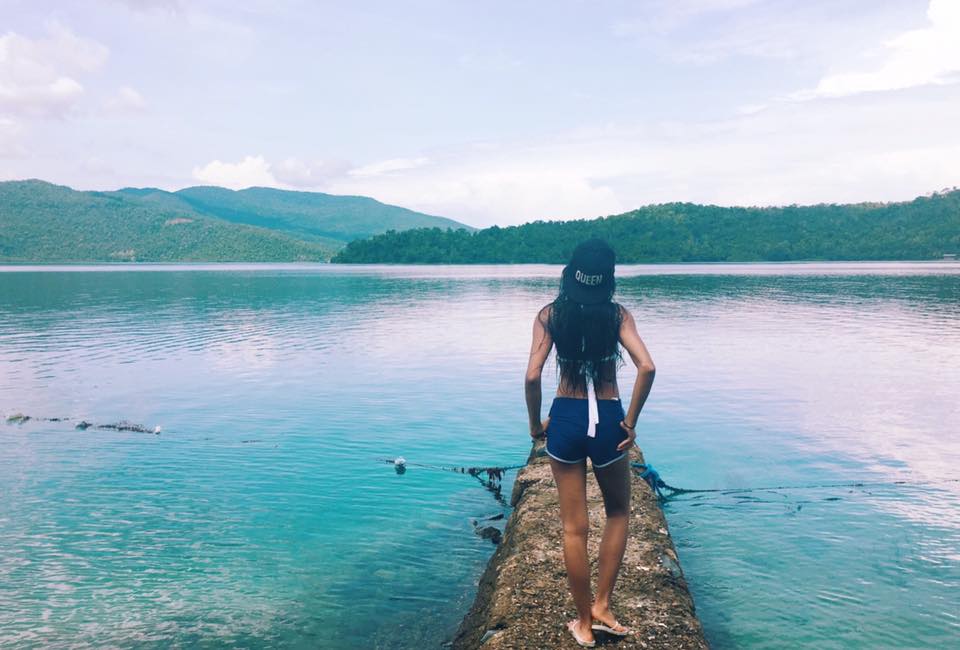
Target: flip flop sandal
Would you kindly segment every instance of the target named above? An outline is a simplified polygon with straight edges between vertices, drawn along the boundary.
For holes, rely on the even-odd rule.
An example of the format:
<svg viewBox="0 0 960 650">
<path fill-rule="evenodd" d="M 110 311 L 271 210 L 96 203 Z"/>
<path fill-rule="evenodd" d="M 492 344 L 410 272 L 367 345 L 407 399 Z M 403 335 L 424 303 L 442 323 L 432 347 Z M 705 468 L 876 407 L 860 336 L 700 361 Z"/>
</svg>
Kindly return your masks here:
<svg viewBox="0 0 960 650">
<path fill-rule="evenodd" d="M 584 647 L 595 647 L 596 643 L 595 641 L 586 641 L 581 639 L 577 634 L 575 629 L 576 621 L 571 621 L 566 624 L 567 628 L 579 646 Z"/>
<path fill-rule="evenodd" d="M 591 625 L 592 630 L 597 631 L 602 631 L 615 636 L 622 637 L 629 636 L 632 632 L 630 629 L 615 621 L 611 626 L 601 621 L 599 623 L 595 623 Z"/>
</svg>

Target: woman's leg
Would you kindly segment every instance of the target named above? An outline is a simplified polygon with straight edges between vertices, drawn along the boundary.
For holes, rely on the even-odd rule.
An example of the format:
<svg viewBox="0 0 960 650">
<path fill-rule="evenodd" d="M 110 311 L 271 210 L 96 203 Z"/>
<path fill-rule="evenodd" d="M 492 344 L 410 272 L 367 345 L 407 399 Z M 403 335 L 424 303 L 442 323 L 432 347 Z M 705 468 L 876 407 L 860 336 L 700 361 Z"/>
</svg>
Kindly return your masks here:
<svg viewBox="0 0 960 650">
<path fill-rule="evenodd" d="M 594 467 L 594 472 L 604 500 L 606 520 L 600 545 L 597 592 L 592 612 L 593 617 L 608 624 L 612 623 L 615 619 L 609 609 L 610 599 L 621 565 L 626 545 L 629 523 L 630 501 L 630 470 L 629 457 L 625 455 L 622 459 L 601 468 Z"/>
<path fill-rule="evenodd" d="M 560 513 L 563 527 L 564 557 L 570 588 L 579 617 L 578 634 L 583 640 L 592 640 L 590 572 L 587 554 L 587 541 L 588 525 L 586 501 L 586 475 L 585 460 L 578 463 L 564 463 L 551 458 L 550 462 L 559 495 Z"/>
</svg>

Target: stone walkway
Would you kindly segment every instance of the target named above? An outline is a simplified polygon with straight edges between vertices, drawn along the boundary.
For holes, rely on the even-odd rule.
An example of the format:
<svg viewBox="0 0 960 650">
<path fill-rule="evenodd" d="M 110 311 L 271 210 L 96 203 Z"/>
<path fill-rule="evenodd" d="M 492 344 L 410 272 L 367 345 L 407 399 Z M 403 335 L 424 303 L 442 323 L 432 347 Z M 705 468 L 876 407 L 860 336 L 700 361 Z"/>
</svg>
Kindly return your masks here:
<svg viewBox="0 0 960 650">
<path fill-rule="evenodd" d="M 501 543 L 480 580 L 477 598 L 458 630 L 452 645 L 455 650 L 545 649 L 578 647 L 563 624 L 576 616 L 568 589 L 562 554 L 562 535 L 556 489 L 541 440 L 532 449 L 528 465 L 519 471 L 510 502 L 514 507 Z M 708 648 L 665 521 L 655 496 L 643 480 L 636 478 L 633 485 L 629 541 L 611 606 L 621 622 L 636 632 L 622 639 L 596 632 L 597 647 L 638 648 L 679 650 Z M 594 587 L 596 583 L 596 559 L 604 518 L 601 495 L 589 467 L 588 498 L 590 529 L 588 544 Z M 644 463 L 641 452 L 634 447 L 630 458 Z"/>
</svg>

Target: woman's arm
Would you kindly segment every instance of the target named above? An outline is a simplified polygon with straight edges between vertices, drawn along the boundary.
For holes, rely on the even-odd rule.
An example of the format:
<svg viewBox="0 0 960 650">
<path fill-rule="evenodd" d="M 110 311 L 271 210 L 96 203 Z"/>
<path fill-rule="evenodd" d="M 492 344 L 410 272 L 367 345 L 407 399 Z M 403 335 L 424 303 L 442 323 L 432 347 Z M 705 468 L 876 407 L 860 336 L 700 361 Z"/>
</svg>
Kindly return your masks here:
<svg viewBox="0 0 960 650">
<path fill-rule="evenodd" d="M 542 399 L 541 382 L 542 370 L 553 344 L 552 339 L 546 326 L 549 316 L 549 306 L 540 310 L 535 319 L 533 326 L 533 339 L 525 379 L 525 397 L 529 416 L 530 434 L 534 439 L 542 436 L 549 422 L 549 417 L 545 422 L 540 422 L 540 416 Z"/>
<path fill-rule="evenodd" d="M 623 316 L 620 331 L 620 342 L 629 354 L 638 371 L 637 378 L 635 382 L 629 407 L 624 420 L 621 425 L 627 432 L 629 436 L 617 449 L 623 450 L 630 446 L 635 438 L 635 428 L 639 414 L 643 407 L 652 387 L 654 381 L 656 369 L 651 357 L 637 330 L 635 320 L 628 310 L 621 306 Z"/>
</svg>

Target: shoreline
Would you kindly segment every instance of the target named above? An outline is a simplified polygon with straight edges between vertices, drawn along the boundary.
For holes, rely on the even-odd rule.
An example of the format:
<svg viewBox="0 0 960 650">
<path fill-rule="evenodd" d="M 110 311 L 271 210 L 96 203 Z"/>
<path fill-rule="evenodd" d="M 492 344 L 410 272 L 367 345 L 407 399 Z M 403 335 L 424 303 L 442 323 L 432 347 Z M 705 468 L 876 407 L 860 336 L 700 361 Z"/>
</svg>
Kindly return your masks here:
<svg viewBox="0 0 960 650">
<path fill-rule="evenodd" d="M 420 271 L 430 275 L 443 275 L 451 271 L 481 272 L 476 277 L 486 277 L 482 272 L 497 269 L 502 272 L 488 275 L 492 277 L 554 277 L 564 265 L 557 263 L 456 263 L 348 263 L 292 261 L 280 262 L 241 262 L 235 261 L 189 262 L 0 262 L 0 273 L 47 272 L 168 272 L 203 271 L 211 272 L 312 271 L 332 274 L 397 273 Z M 671 275 L 708 275 L 725 276 L 748 275 L 849 275 L 854 274 L 877 275 L 896 275 L 913 272 L 925 274 L 938 270 L 952 275 L 960 272 L 960 260 L 941 259 L 875 260 L 802 260 L 780 261 L 666 262 L 618 263 L 618 276 L 623 278 Z"/>
<path fill-rule="evenodd" d="M 512 512 L 505 527 L 503 539 L 480 578 L 474 602 L 458 628 L 450 646 L 455 650 L 532 649 L 577 647 L 563 624 L 576 615 L 568 589 L 562 554 L 562 531 L 558 514 L 556 490 L 542 440 L 535 443 L 525 467 L 517 474 L 511 498 Z M 621 639 L 597 632 L 597 645 L 614 645 L 618 648 L 707 649 L 707 644 L 657 497 L 642 479 L 635 477 L 632 490 L 629 538 L 613 599 L 613 608 L 622 623 L 634 630 L 634 634 Z M 595 585 L 597 549 L 604 519 L 601 496 L 594 477 L 587 478 L 587 496 L 590 524 L 588 551 Z M 635 446 L 629 455 L 632 462 L 644 462 L 641 450 Z"/>
</svg>

